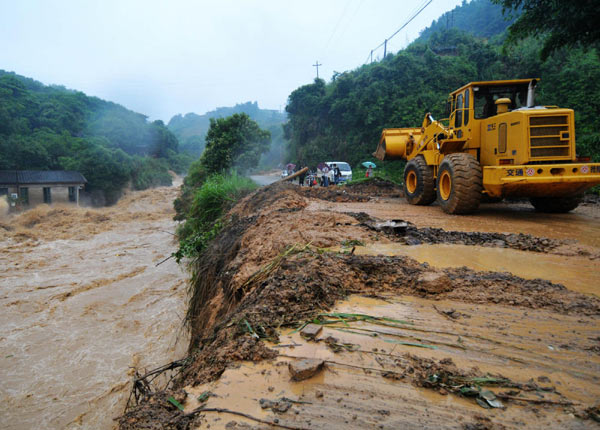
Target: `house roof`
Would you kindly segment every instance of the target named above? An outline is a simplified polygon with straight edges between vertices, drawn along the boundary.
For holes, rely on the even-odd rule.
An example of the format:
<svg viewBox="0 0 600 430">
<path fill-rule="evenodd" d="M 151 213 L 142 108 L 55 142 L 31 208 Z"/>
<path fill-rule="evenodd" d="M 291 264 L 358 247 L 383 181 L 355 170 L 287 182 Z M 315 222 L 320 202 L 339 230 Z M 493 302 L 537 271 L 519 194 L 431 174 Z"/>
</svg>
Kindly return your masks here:
<svg viewBox="0 0 600 430">
<path fill-rule="evenodd" d="M 73 171 L 60 171 L 56 170 L 44 171 L 20 170 L 0 170 L 0 184 L 21 184 L 25 185 L 48 184 L 84 184 L 88 182 L 81 173 Z"/>
</svg>

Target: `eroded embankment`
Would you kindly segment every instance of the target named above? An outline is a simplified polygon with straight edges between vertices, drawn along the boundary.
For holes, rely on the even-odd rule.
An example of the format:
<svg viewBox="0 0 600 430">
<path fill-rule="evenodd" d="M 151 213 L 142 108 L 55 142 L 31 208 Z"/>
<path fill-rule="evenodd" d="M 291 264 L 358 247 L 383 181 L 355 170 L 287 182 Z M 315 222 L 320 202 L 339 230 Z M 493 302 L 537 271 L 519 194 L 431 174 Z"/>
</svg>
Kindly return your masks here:
<svg viewBox="0 0 600 430">
<path fill-rule="evenodd" d="M 330 211 L 306 210 L 312 197 L 337 201 L 359 201 L 366 196 L 347 191 L 301 190 L 285 183 L 263 188 L 241 202 L 230 212 L 231 222 L 195 266 L 196 274 L 188 316 L 191 331 L 190 358 L 172 391 L 149 394 L 142 403 L 120 419 L 121 428 L 196 428 L 208 423 L 214 428 L 273 425 L 285 428 L 350 428 L 416 426 L 471 428 L 533 427 L 559 418 L 573 428 L 590 426 L 599 392 L 595 375 L 600 367 L 597 332 L 600 300 L 541 279 L 525 280 L 509 273 L 479 272 L 465 268 L 437 269 L 408 257 L 353 255 L 351 249 L 359 243 L 392 242 L 397 239 L 373 230 L 362 216 Z M 397 305 L 385 310 L 385 317 L 408 322 L 423 333 L 416 341 L 434 348 L 417 346 L 405 326 L 392 326 L 396 333 L 382 333 L 378 336 L 408 337 L 412 342 L 397 342 L 389 350 L 361 339 L 360 331 L 374 330 L 360 321 L 338 319 L 335 328 L 342 330 L 336 337 L 322 335 L 319 339 L 332 350 L 326 353 L 304 348 L 296 334 L 281 332 L 286 327 L 295 327 L 333 308 L 351 294 L 382 299 Z M 282 366 L 308 357 L 326 358 L 325 379 L 294 383 L 296 413 L 264 412 L 261 396 L 272 398 L 286 392 L 289 376 Z M 468 393 L 460 389 L 477 390 L 491 381 L 500 381 L 509 407 L 486 417 L 479 406 L 459 400 Z M 477 243 L 504 247 L 514 243 L 533 244 L 517 248 L 540 252 L 555 248 L 553 240 L 523 235 L 511 241 L 509 235 L 472 236 Z M 537 373 L 543 382 L 549 377 L 570 385 L 585 385 L 585 390 L 553 388 L 549 399 L 530 377 Z M 540 330 L 536 322 L 548 319 L 560 322 L 560 360 L 546 353 L 558 330 Z M 455 398 L 439 404 L 423 398 L 416 390 L 421 386 Z M 452 236 L 452 232 L 412 230 L 422 239 Z M 233 391 L 247 390 L 244 403 L 222 388 L 234 381 Z M 349 354 L 381 353 L 380 360 L 370 363 Z M 510 402 L 523 391 L 534 393 L 539 401 L 531 400 Z M 256 362 L 267 359 L 264 365 L 243 365 L 241 374 L 234 369 L 246 361 Z M 356 417 L 342 425 L 340 419 L 352 410 Z M 345 252 L 328 251 L 350 240 Z M 186 409 L 182 412 L 167 399 L 171 396 Z M 358 374 L 345 374 L 340 368 L 360 369 Z M 217 393 L 214 400 L 205 389 L 208 384 Z M 305 391 L 325 401 L 303 398 Z M 464 422 L 450 421 L 457 413 L 464 417 Z M 378 398 L 378 402 L 362 399 L 368 386 L 368 399 Z M 364 370 L 380 368 L 374 377 Z M 548 417 L 540 421 L 540 407 Z M 256 382 L 262 379 L 272 381 L 272 385 Z M 280 339 L 284 345 L 272 345 Z M 530 370 L 517 373 L 519 367 Z"/>
</svg>

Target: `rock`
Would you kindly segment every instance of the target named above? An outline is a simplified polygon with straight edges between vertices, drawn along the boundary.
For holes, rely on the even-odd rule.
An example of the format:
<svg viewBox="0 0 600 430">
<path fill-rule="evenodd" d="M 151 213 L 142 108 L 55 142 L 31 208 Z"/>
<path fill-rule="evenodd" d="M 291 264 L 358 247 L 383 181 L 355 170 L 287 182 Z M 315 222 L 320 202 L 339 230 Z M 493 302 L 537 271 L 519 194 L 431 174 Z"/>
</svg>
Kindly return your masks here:
<svg viewBox="0 0 600 430">
<path fill-rule="evenodd" d="M 420 274 L 417 280 L 417 288 L 422 291 L 432 294 L 437 294 L 453 290 L 450 280 L 445 273 L 436 271 L 428 271 Z"/>
<path fill-rule="evenodd" d="M 506 247 L 506 242 L 502 240 L 493 240 L 492 243 L 494 247 L 498 247 L 502 248 Z"/>
<path fill-rule="evenodd" d="M 314 340 L 322 330 L 322 326 L 317 324 L 312 324 L 312 323 L 307 325 L 300 331 L 300 335 L 305 338 L 308 339 Z"/>
<path fill-rule="evenodd" d="M 293 404 L 288 400 L 290 399 L 282 398 L 273 401 L 268 399 L 260 398 L 259 403 L 262 409 L 270 409 L 274 412 L 283 413 L 287 412 Z"/>
<path fill-rule="evenodd" d="M 288 368 L 292 379 L 296 381 L 301 381 L 309 378 L 315 375 L 320 371 L 321 371 L 324 365 L 324 361 L 317 359 L 304 359 L 289 363 Z"/>
</svg>

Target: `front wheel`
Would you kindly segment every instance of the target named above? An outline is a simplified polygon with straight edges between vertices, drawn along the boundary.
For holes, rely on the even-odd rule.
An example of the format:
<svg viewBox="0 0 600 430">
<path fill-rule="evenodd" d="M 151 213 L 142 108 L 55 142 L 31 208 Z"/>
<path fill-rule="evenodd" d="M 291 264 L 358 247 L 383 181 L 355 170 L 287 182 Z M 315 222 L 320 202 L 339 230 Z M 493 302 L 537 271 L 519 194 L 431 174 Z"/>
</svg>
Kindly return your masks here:
<svg viewBox="0 0 600 430">
<path fill-rule="evenodd" d="M 482 170 L 480 164 L 472 155 L 465 153 L 453 153 L 445 156 L 438 170 L 437 193 L 437 198 L 440 205 L 444 212 L 451 214 L 467 214 L 475 212 L 478 208 L 480 204 L 482 196 Z"/>
<path fill-rule="evenodd" d="M 556 198 L 550 197 L 534 197 L 530 198 L 530 202 L 538 212 L 551 213 L 566 213 L 576 208 L 583 200 L 583 195 L 574 195 L 576 196 L 560 197 Z"/>
<path fill-rule="evenodd" d="M 410 204 L 417 205 L 428 205 L 435 201 L 436 196 L 435 194 L 433 168 L 427 164 L 423 156 L 419 155 L 407 163 L 404 173 L 404 191 L 406 199 Z"/>
</svg>

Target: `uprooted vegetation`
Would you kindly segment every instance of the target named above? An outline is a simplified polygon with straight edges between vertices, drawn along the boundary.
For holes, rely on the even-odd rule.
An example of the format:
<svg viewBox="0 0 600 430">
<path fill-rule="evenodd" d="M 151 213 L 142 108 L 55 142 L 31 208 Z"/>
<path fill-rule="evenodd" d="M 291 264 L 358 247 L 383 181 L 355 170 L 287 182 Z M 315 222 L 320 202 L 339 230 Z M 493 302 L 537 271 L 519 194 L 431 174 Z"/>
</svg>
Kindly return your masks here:
<svg viewBox="0 0 600 430">
<path fill-rule="evenodd" d="M 309 198 L 353 198 L 351 194 L 335 189 L 316 192 L 281 183 L 260 189 L 242 200 L 228 213 L 224 227 L 200 256 L 191 263 L 193 277 L 190 286 L 190 301 L 186 321 L 191 332 L 189 357 L 169 391 L 148 392 L 144 402 L 120 418 L 121 429 L 140 428 L 160 421 L 165 428 L 194 428 L 201 422 L 203 409 L 184 413 L 168 400 L 171 396 L 180 403 L 186 400 L 181 388 L 216 381 L 234 362 L 270 360 L 282 355 L 279 350 L 268 346 L 279 341 L 282 329 L 288 327 L 299 328 L 307 321 L 324 322 L 319 315 L 333 308 L 336 303 L 352 294 L 381 298 L 409 296 L 440 302 L 466 303 L 476 306 L 497 305 L 532 311 L 540 310 L 551 314 L 593 319 L 600 315 L 600 299 L 569 291 L 561 285 L 538 279 L 526 280 L 507 273 L 479 272 L 464 268 L 438 270 L 407 257 L 364 256 L 353 255 L 350 249 L 336 250 L 342 239 L 352 237 L 356 244 L 371 241 L 374 220 L 366 215 L 311 211 L 306 210 Z M 431 359 L 417 358 L 405 354 L 392 371 L 381 371 L 381 376 L 391 380 L 402 380 L 416 386 L 461 396 L 472 396 L 485 403 L 487 394 L 481 395 L 481 386 L 500 386 L 507 389 L 528 390 L 526 381 L 513 381 L 502 375 L 461 368 L 446 358 Z M 462 240 L 466 245 L 487 243 L 532 251 L 545 251 L 557 245 L 556 241 L 524 235 L 471 234 L 431 229 L 421 229 L 408 225 L 406 237 L 432 243 Z M 445 317 L 452 319 L 461 314 L 450 310 Z M 394 231 L 382 237 L 399 240 Z M 341 345 L 332 340 L 330 347 L 336 348 Z M 501 395 L 510 400 L 510 390 Z M 305 428 L 287 425 L 283 428 Z"/>
</svg>

